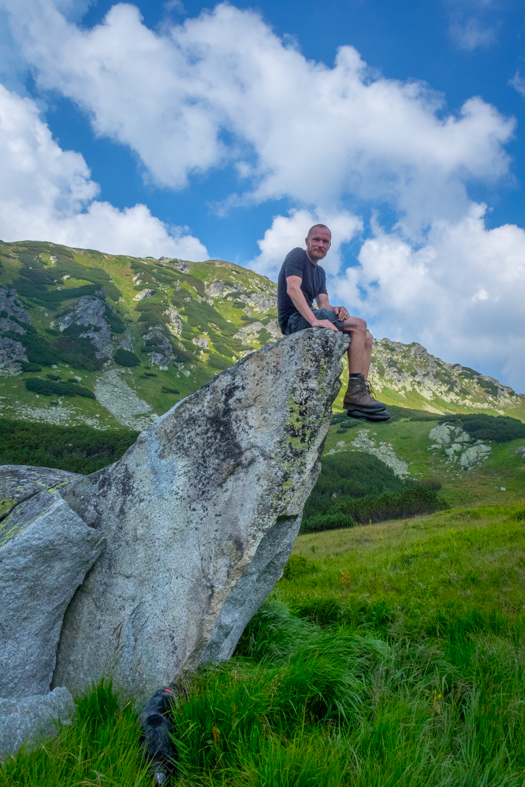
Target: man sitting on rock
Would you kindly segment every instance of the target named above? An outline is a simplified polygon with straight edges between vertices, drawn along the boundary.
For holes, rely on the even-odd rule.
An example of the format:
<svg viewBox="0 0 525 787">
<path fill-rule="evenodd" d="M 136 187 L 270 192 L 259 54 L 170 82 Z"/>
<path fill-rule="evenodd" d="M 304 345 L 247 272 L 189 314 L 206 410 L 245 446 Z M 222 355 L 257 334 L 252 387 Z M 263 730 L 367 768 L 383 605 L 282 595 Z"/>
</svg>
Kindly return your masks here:
<svg viewBox="0 0 525 787">
<path fill-rule="evenodd" d="M 344 306 L 332 306 L 327 295 L 325 270 L 317 263 L 325 257 L 331 245 L 331 232 L 324 224 L 317 224 L 311 227 L 305 240 L 307 250 L 297 247 L 287 255 L 280 271 L 278 282 L 278 314 L 280 327 L 283 334 L 288 335 L 307 328 L 316 327 L 350 334 L 351 340 L 348 350 L 349 372 L 349 382 L 343 405 L 349 416 L 375 422 L 389 420 L 389 415 L 384 404 L 374 398 L 367 380 L 373 339 L 364 320 L 350 315 Z M 314 298 L 319 309 L 312 309 Z"/>
</svg>

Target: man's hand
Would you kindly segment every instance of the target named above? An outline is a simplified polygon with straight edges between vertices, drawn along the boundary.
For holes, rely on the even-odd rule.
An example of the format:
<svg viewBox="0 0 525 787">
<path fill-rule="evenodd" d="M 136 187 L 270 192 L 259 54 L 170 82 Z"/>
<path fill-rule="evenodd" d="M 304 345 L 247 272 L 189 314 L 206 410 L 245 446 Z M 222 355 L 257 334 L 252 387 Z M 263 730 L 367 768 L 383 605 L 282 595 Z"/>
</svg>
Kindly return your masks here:
<svg viewBox="0 0 525 787">
<path fill-rule="evenodd" d="M 337 306 L 339 307 L 334 307 L 334 311 L 339 320 L 343 321 L 348 318 L 350 317 L 350 315 L 347 309 L 343 306 Z"/>
<path fill-rule="evenodd" d="M 331 321 L 327 320 L 315 320 L 311 323 L 311 327 L 318 327 L 331 329 L 337 332 L 338 332 L 338 329 Z"/>
</svg>

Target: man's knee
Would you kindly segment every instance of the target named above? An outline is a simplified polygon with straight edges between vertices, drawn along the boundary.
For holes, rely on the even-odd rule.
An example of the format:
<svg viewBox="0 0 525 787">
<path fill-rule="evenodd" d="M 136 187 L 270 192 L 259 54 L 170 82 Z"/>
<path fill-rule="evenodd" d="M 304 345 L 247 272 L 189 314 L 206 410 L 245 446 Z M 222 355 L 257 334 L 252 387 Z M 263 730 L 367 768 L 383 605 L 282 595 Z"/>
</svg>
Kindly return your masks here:
<svg viewBox="0 0 525 787">
<path fill-rule="evenodd" d="M 367 324 L 365 320 L 361 318 L 350 316 L 345 322 L 345 330 L 361 334 L 366 337 L 368 335 L 367 328 Z"/>
<path fill-rule="evenodd" d="M 367 329 L 365 340 L 365 346 L 367 349 L 371 351 L 373 343 L 373 338 L 370 332 Z"/>
</svg>

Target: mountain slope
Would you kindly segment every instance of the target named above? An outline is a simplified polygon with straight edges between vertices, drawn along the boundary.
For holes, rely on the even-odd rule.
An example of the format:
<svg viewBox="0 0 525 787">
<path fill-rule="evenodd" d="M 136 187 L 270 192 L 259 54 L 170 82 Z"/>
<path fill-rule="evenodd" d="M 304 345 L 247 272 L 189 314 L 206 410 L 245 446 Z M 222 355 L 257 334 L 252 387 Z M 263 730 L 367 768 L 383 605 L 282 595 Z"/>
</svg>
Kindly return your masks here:
<svg viewBox="0 0 525 787">
<path fill-rule="evenodd" d="M 217 260 L 195 263 L 174 259 L 133 258 L 39 242 L 0 243 L 0 416 L 65 425 L 87 424 L 102 429 L 119 426 L 140 429 L 244 355 L 280 338 L 276 308 L 276 285 L 264 277 L 232 263 Z M 525 397 L 470 369 L 443 363 L 417 344 L 405 345 L 384 339 L 376 342 L 371 379 L 382 399 L 388 403 L 437 413 L 476 412 L 508 414 L 525 420 Z"/>
</svg>

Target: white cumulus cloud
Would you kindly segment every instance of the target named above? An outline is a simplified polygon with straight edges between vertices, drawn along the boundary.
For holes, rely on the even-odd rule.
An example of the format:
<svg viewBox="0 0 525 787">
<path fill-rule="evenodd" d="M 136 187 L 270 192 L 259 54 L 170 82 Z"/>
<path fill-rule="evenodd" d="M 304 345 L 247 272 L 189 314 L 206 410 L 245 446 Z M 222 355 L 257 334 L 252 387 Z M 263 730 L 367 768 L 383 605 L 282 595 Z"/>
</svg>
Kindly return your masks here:
<svg viewBox="0 0 525 787">
<path fill-rule="evenodd" d="M 525 300 L 525 230 L 512 224 L 487 230 L 484 219 L 485 205 L 473 205 L 468 215 L 454 223 L 444 221 L 435 223 L 424 246 L 415 248 L 396 233 L 382 233 L 378 227 L 375 236 L 364 241 L 359 256 L 359 265 L 348 268 L 343 275 L 332 281 L 331 285 L 341 300 L 355 313 L 367 318 L 375 335 L 406 342 L 419 341 L 431 351 L 449 362 L 461 362 L 474 368 L 490 369 L 492 375 L 525 392 L 525 319 L 523 307 Z"/>
<path fill-rule="evenodd" d="M 112 253 L 139 256 L 172 256 L 195 260 L 208 259 L 208 252 L 198 239 L 185 233 L 182 228 L 168 228 L 142 204 L 120 210 L 106 202 L 95 201 L 99 188 L 90 178 L 90 171 L 80 153 L 62 150 L 54 140 L 48 127 L 41 119 L 35 103 L 30 98 L 22 98 L 0 86 L 0 170 L 2 174 L 2 187 L 0 191 L 0 237 L 6 241 L 25 239 L 48 240 L 72 246 L 95 248 Z"/>
<path fill-rule="evenodd" d="M 112 7 L 101 24 L 86 30 L 66 20 L 52 0 L 0 0 L 9 11 L 14 34 L 41 87 L 59 91 L 85 109 L 96 132 L 128 145 L 138 155 L 149 177 L 160 185 L 183 188 L 192 174 L 235 163 L 246 202 L 288 197 L 299 207 L 333 210 L 349 194 L 359 199 L 388 202 L 402 217 L 404 231 L 415 235 L 437 217 L 450 220 L 468 211 L 466 184 L 471 179 L 494 180 L 508 172 L 509 159 L 503 147 L 512 134 L 513 124 L 480 98 L 469 99 L 457 114 L 446 113 L 442 97 L 420 82 L 389 80 L 369 69 L 352 46 L 340 47 L 333 68 L 307 59 L 295 48 L 275 35 L 257 13 L 223 4 L 181 24 L 166 23 L 159 33 L 145 26 L 135 5 L 121 3 Z"/>
<path fill-rule="evenodd" d="M 341 266 L 341 246 L 353 239 L 363 226 L 361 220 L 347 211 L 342 211 L 330 214 L 320 211 L 314 213 L 304 209 L 291 211 L 289 216 L 275 216 L 271 226 L 265 233 L 263 238 L 257 242 L 261 253 L 248 265 L 258 272 L 276 280 L 280 268 L 287 253 L 297 246 L 304 246 L 304 240 L 310 227 L 316 223 L 326 224 L 332 231 L 333 242 L 330 250 L 322 265 L 329 274 L 337 274 Z"/>
</svg>

